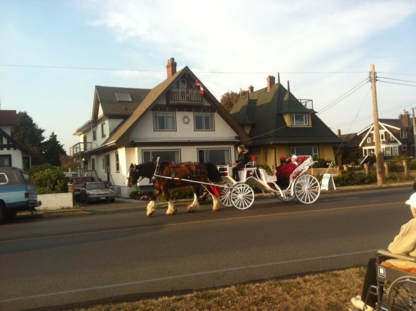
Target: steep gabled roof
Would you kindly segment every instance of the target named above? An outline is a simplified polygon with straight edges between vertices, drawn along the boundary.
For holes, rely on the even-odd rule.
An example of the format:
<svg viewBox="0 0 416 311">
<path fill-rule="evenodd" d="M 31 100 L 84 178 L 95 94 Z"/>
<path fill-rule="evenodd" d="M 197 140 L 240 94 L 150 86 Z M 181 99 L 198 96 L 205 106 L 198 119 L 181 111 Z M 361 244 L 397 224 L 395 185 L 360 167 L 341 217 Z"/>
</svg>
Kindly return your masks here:
<svg viewBox="0 0 416 311">
<path fill-rule="evenodd" d="M 4 137 L 8 143 L 8 145 L 10 145 L 17 149 L 18 149 L 24 154 L 33 154 L 36 152 L 33 152 L 30 148 L 25 145 L 20 141 L 17 139 L 13 138 L 0 128 L 0 137 Z"/>
<path fill-rule="evenodd" d="M 338 143 L 341 141 L 316 115 L 314 110 L 306 108 L 294 95 L 289 92 L 279 83 L 271 86 L 270 91 L 264 88 L 252 93 L 250 93 L 239 99 L 230 113 L 240 125 L 246 125 L 251 124 L 250 136 L 253 140 L 253 145 L 306 143 Z M 284 113 L 306 113 L 311 115 L 312 123 L 312 127 L 288 127 L 284 119 Z"/>
<path fill-rule="evenodd" d="M 17 117 L 16 110 L 0 110 L 0 126 L 16 126 L 18 122 L 17 121 Z"/>
<path fill-rule="evenodd" d="M 112 87 L 96 86 L 95 89 L 94 103 L 92 119 L 94 121 L 96 121 L 98 117 L 99 105 L 100 103 L 102 108 L 104 116 L 111 117 L 120 117 L 124 118 L 131 115 L 138 106 L 150 92 L 150 89 L 125 88 L 119 87 Z M 121 100 L 117 98 L 117 94 L 128 94 L 131 100 Z"/>
<path fill-rule="evenodd" d="M 147 96 L 139 103 L 135 109 L 125 121 L 121 123 L 119 127 L 112 133 L 110 135 L 106 142 L 107 146 L 126 146 L 130 145 L 130 136 L 136 125 L 144 114 L 152 108 L 158 100 L 160 98 L 168 91 L 170 87 L 174 84 L 185 74 L 193 80 L 196 81 L 200 81 L 188 67 L 184 67 L 183 69 L 176 72 L 176 73 L 169 77 L 147 93 Z M 250 138 L 240 126 L 227 111 L 209 91 L 206 87 L 204 97 L 218 113 L 229 125 L 237 134 L 241 140 L 251 142 Z M 142 90 L 142 95 L 147 90 Z"/>
</svg>

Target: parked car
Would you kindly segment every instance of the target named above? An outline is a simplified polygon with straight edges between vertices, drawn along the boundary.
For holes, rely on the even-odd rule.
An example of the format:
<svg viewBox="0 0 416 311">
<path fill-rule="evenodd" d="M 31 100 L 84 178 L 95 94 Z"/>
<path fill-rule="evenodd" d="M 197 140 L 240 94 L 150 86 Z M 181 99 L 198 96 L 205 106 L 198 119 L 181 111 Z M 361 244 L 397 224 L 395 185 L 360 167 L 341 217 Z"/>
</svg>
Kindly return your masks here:
<svg viewBox="0 0 416 311">
<path fill-rule="evenodd" d="M 14 167 L 0 167 L 0 223 L 13 219 L 16 215 L 18 211 L 34 211 L 36 207 L 41 206 L 41 201 L 38 201 L 36 188 L 29 176 L 28 173 L 21 169 Z"/>
<path fill-rule="evenodd" d="M 73 184 L 74 194 L 74 198 L 75 200 L 79 200 L 80 196 L 80 190 L 83 188 L 85 188 L 85 183 L 89 182 L 93 182 L 96 181 L 94 177 L 92 176 L 74 176 L 70 178 L 70 183 Z"/>
<path fill-rule="evenodd" d="M 95 201 L 105 201 L 110 202 L 108 201 L 114 202 L 115 200 L 115 194 L 114 190 L 111 189 L 106 182 L 86 182 L 85 187 L 80 189 L 80 201 L 87 203 Z"/>
</svg>

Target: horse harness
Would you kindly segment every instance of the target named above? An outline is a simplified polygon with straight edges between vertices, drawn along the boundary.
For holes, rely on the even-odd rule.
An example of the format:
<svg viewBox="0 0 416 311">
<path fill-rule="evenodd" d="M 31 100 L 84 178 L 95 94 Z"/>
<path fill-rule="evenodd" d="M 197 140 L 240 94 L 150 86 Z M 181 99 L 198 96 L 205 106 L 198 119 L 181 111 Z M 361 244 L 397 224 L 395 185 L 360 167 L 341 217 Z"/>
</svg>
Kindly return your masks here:
<svg viewBox="0 0 416 311">
<path fill-rule="evenodd" d="M 193 162 L 193 164 L 194 170 L 193 168 L 191 176 L 176 178 L 179 181 L 183 179 L 192 179 L 196 177 L 204 177 L 206 176 L 205 172 L 204 167 L 201 163 L 197 162 Z M 174 163 L 173 161 L 168 164 L 168 165 L 171 170 L 171 179 L 172 187 L 175 180 L 175 178 L 176 170 L 181 164 Z M 155 175 L 160 175 L 160 169 L 159 162 L 157 162 L 156 170 L 155 171 Z M 153 184 L 157 179 L 154 175 L 152 180 Z M 192 162 L 186 162 L 188 163 L 192 163 Z M 181 163 L 183 164 L 187 164 L 185 163 Z"/>
</svg>

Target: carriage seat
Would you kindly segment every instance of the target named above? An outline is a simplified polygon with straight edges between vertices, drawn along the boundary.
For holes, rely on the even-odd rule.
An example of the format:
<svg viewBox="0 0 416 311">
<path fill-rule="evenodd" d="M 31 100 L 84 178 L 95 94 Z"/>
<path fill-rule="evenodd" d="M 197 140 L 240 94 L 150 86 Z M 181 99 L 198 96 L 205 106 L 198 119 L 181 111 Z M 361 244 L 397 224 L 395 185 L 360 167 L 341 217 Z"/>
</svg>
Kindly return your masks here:
<svg viewBox="0 0 416 311">
<path fill-rule="evenodd" d="M 292 181 L 309 169 L 309 167 L 313 165 L 315 162 L 312 158 L 311 156 L 307 156 L 301 155 L 303 156 L 298 156 L 297 163 L 298 161 L 298 166 L 291 174 L 289 178 L 290 181 Z"/>
</svg>

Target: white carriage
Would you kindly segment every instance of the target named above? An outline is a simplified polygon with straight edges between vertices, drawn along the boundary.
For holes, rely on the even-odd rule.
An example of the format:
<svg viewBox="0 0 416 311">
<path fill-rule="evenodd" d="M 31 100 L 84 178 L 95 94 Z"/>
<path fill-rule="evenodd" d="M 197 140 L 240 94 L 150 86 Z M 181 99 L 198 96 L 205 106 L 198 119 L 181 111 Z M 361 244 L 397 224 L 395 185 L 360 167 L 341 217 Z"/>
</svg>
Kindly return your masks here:
<svg viewBox="0 0 416 311">
<path fill-rule="evenodd" d="M 233 206 L 241 210 L 248 209 L 254 202 L 255 196 L 253 188 L 250 185 L 257 187 L 264 193 L 274 193 L 279 200 L 286 201 L 290 201 L 295 197 L 301 202 L 305 204 L 310 204 L 315 202 L 318 198 L 320 194 L 320 183 L 316 177 L 305 173 L 315 162 L 311 156 L 298 156 L 298 166 L 291 174 L 288 181 L 288 186 L 283 188 L 279 187 L 276 175 L 270 176 L 264 169 L 256 167 L 256 158 L 252 157 L 250 162 L 247 163 L 243 169 L 239 170 L 239 175 L 240 181 L 236 182 L 232 177 L 232 167 L 228 166 L 217 166 L 224 181 L 228 186 L 223 188 L 219 196 L 221 203 L 226 206 Z"/>
</svg>

